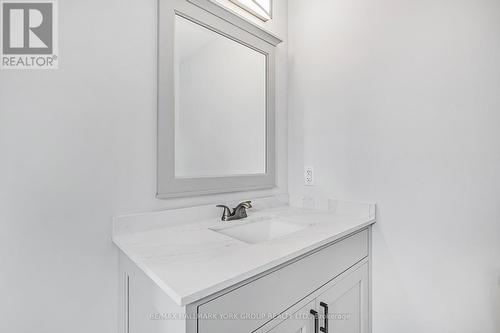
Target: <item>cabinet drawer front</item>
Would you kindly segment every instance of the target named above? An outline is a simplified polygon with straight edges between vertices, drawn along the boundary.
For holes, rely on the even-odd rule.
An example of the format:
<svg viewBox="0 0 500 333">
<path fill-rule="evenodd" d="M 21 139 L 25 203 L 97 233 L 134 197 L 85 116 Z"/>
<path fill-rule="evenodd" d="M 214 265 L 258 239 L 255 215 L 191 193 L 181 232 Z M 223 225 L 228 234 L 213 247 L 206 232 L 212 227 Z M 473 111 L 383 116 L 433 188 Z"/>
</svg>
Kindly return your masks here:
<svg viewBox="0 0 500 333">
<path fill-rule="evenodd" d="M 337 276 L 368 255 L 368 231 L 364 230 L 316 252 L 232 291 L 199 306 L 198 311 L 198 333 L 228 333 L 233 332 L 250 333 L 273 318 L 268 314 L 279 314 Z"/>
</svg>

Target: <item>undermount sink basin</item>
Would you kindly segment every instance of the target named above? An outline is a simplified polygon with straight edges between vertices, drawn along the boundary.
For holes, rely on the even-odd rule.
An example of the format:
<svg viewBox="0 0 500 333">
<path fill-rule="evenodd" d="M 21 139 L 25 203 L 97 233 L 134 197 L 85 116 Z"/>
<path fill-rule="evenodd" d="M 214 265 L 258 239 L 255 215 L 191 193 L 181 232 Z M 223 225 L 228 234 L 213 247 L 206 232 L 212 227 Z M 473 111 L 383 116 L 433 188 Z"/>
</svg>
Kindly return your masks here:
<svg viewBox="0 0 500 333">
<path fill-rule="evenodd" d="M 289 234 L 305 229 L 308 225 L 301 224 L 278 218 L 271 218 L 258 221 L 244 222 L 238 225 L 221 228 L 212 228 L 211 230 L 230 237 L 247 243 L 254 244 L 263 242 L 282 237 Z"/>
</svg>

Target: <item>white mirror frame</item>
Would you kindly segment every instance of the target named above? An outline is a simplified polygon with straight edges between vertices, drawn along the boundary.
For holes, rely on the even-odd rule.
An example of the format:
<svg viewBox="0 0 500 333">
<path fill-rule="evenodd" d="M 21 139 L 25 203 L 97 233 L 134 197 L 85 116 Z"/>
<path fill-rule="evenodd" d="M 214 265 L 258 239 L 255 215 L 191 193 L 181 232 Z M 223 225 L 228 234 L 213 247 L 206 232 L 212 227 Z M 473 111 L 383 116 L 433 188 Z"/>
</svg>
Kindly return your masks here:
<svg viewBox="0 0 500 333">
<path fill-rule="evenodd" d="M 269 33 L 240 16 L 226 9 L 211 0 L 159 0 L 158 45 L 158 107 L 157 130 L 157 192 L 156 197 L 160 199 L 263 189 L 275 187 L 276 170 L 275 135 L 275 48 L 281 42 L 279 38 Z M 181 16 L 266 55 L 267 70 L 266 99 L 266 174 L 243 175 L 219 177 L 185 178 L 175 178 L 175 96 L 174 67 L 175 15 Z"/>
</svg>

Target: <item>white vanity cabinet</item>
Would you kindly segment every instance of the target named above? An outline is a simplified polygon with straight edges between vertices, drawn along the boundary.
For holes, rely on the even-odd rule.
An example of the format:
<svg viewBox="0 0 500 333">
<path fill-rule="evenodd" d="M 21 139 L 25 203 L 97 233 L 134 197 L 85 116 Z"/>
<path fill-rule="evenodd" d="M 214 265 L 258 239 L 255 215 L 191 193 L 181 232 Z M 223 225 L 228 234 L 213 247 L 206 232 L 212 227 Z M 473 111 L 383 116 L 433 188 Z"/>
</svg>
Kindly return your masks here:
<svg viewBox="0 0 500 333">
<path fill-rule="evenodd" d="M 124 298 L 123 333 L 293 333 L 370 333 L 370 294 L 369 279 L 371 231 L 371 224 L 336 240 L 322 245 L 271 269 L 213 294 L 183 306 L 177 304 L 154 282 L 125 255 L 121 253 L 121 270 L 125 277 L 124 290 Z M 318 318 L 313 317 L 316 311 Z"/>
<path fill-rule="evenodd" d="M 277 325 L 270 329 L 259 330 L 258 333 L 305 333 L 309 332 L 338 333 L 369 333 L 369 293 L 368 283 L 369 279 L 368 270 L 368 263 L 365 263 L 350 270 L 342 276 L 335 279 L 323 288 L 319 295 L 312 301 L 295 313 L 283 320 L 276 320 L 267 326 Z"/>
<path fill-rule="evenodd" d="M 314 295 L 317 290 L 354 265 L 368 256 L 368 230 L 363 230 L 337 242 L 326 246 L 282 266 L 226 293 L 202 302 L 197 307 L 197 313 L 202 318 L 211 318 L 198 320 L 198 333 L 252 332 L 264 324 L 270 319 L 268 314 L 278 315 L 306 297 Z M 245 318 L 245 320 L 212 320 L 211 317 L 226 318 L 228 313 L 238 318 Z M 258 317 L 258 319 L 246 320 L 247 317 Z"/>
<path fill-rule="evenodd" d="M 369 333 L 369 305 L 368 268 L 368 264 L 364 264 L 355 271 L 336 282 L 326 291 L 317 298 L 318 311 L 321 315 L 328 311 L 327 322 L 321 321 L 322 327 L 328 326 L 328 332 L 355 333 Z"/>
<path fill-rule="evenodd" d="M 314 326 L 315 324 L 311 318 L 311 309 L 315 309 L 315 301 L 309 303 L 298 311 L 292 314 L 292 316 L 288 319 L 284 320 L 275 327 L 270 330 L 267 330 L 267 332 L 271 333 L 300 333 L 313 332 Z"/>
</svg>

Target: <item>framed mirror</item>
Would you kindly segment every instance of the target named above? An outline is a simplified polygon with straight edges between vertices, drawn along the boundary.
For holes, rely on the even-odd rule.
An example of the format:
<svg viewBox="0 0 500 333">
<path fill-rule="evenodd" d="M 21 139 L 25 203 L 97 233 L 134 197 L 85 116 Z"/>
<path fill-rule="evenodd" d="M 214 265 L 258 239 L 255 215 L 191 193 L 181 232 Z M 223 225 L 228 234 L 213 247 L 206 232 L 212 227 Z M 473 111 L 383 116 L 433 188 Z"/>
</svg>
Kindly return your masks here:
<svg viewBox="0 0 500 333">
<path fill-rule="evenodd" d="M 269 188 L 275 187 L 275 48 L 281 40 L 208 0 L 172 1 L 160 0 L 158 84 L 158 127 L 157 198 L 166 198 Z"/>
</svg>

